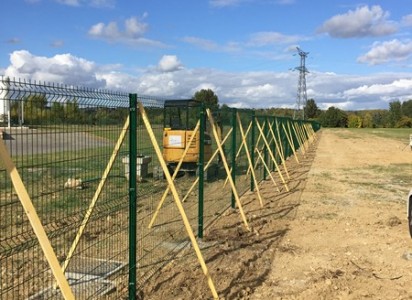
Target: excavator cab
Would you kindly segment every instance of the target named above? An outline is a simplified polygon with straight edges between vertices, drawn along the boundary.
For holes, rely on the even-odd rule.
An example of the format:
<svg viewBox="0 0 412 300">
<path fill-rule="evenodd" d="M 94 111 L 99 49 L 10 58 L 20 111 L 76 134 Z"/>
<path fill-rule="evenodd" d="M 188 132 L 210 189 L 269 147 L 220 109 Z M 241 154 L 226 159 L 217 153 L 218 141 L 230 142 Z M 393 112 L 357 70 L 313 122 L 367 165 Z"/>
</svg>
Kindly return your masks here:
<svg viewBox="0 0 412 300">
<path fill-rule="evenodd" d="M 188 143 L 191 137 L 194 133 L 194 129 L 199 118 L 199 112 L 201 108 L 201 103 L 192 99 L 186 100 L 166 100 L 164 104 L 164 119 L 163 142 L 163 157 L 168 167 L 169 172 L 173 172 L 181 158 Z M 190 145 L 187 153 L 183 160 L 183 163 L 180 169 L 181 171 L 192 172 L 196 172 L 199 160 L 200 144 L 200 133 L 198 130 Z M 205 131 L 204 152 L 204 160 L 208 161 L 212 154 L 211 136 Z"/>
</svg>

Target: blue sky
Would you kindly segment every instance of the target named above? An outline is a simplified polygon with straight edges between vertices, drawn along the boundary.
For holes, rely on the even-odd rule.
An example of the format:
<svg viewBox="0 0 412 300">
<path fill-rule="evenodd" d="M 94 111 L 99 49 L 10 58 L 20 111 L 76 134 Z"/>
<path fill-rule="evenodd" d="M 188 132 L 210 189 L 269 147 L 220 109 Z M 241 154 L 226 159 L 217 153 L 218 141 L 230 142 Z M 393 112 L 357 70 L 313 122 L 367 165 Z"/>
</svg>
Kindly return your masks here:
<svg viewBox="0 0 412 300">
<path fill-rule="evenodd" d="M 0 20 L 0 74 L 17 78 L 54 82 L 173 98 L 186 98 L 203 88 L 212 88 L 222 103 L 238 107 L 295 107 L 299 73 L 292 69 L 300 64 L 296 46 L 310 53 L 305 63 L 310 72 L 307 76 L 307 98 L 314 98 L 323 110 L 332 105 L 347 110 L 387 108 L 390 101 L 412 99 L 412 0 L 363 1 L 251 0 L 151 0 L 144 1 L 98 0 L 11 0 L 2 2 L 2 16 Z"/>
</svg>

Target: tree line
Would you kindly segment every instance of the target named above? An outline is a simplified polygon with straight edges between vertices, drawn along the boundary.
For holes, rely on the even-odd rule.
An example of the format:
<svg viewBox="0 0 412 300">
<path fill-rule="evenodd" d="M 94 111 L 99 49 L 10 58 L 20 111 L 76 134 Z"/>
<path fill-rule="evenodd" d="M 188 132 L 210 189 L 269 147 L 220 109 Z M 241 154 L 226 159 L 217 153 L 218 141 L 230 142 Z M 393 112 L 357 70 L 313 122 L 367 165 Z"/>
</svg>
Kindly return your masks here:
<svg viewBox="0 0 412 300">
<path fill-rule="evenodd" d="M 355 111 L 345 111 L 333 106 L 324 111 L 322 111 L 318 108 L 314 99 L 309 99 L 305 108 L 305 115 L 307 118 L 319 121 L 323 127 L 337 127 L 360 128 L 412 128 L 412 99 L 402 102 L 398 100 L 390 102 L 387 110 L 383 109 L 378 109 Z"/>
<path fill-rule="evenodd" d="M 56 124 L 63 122 L 67 124 L 82 124 L 101 125 L 118 124 L 124 120 L 128 114 L 128 108 L 106 107 L 85 107 L 80 105 L 77 99 L 66 100 L 65 102 L 55 102 L 49 103 L 46 95 L 42 94 L 32 94 L 20 100 L 11 101 L 10 109 L 10 113 L 12 124 L 19 125 Z M 412 99 L 402 102 L 398 100 L 390 102 L 388 109 L 380 109 L 356 111 L 345 111 L 333 106 L 330 107 L 326 110 L 320 110 L 314 99 L 309 99 L 304 109 L 304 113 L 305 119 L 318 121 L 324 127 L 374 128 L 412 128 Z M 230 121 L 230 109 L 226 104 L 220 105 L 217 95 L 211 89 L 202 89 L 194 94 L 193 99 L 204 103 L 206 107 L 219 112 L 220 118 L 224 123 Z M 295 111 L 290 108 L 278 108 L 273 107 L 269 108 L 254 109 L 256 115 L 271 116 L 280 116 L 293 117 Z M 155 123 L 162 123 L 163 115 L 163 109 L 159 108 L 148 109 L 149 115 Z"/>
</svg>

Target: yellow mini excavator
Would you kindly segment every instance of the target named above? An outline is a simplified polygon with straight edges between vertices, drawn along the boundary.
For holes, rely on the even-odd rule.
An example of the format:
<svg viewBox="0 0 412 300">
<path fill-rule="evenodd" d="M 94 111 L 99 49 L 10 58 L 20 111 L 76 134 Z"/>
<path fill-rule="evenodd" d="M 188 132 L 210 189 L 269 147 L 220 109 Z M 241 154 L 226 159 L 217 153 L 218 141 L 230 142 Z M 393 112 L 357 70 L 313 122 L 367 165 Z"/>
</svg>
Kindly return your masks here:
<svg viewBox="0 0 412 300">
<path fill-rule="evenodd" d="M 172 175 L 191 137 L 194 133 L 194 130 L 198 119 L 201 103 L 192 99 L 187 100 L 166 100 L 164 104 L 164 119 L 163 142 L 163 157 Z M 184 159 L 180 171 L 185 172 L 196 172 L 198 167 L 200 147 L 200 131 L 197 131 L 195 136 Z M 205 131 L 204 146 L 204 159 L 206 163 L 209 160 L 212 154 L 211 136 Z"/>
</svg>

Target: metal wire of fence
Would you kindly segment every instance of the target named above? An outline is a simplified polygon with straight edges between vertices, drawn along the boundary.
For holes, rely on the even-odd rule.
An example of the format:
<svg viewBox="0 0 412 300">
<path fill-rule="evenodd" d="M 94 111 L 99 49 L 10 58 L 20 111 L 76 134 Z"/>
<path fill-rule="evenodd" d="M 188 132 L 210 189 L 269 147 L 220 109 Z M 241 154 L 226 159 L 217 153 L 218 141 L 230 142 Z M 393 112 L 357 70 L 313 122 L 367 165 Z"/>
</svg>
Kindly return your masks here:
<svg viewBox="0 0 412 300">
<path fill-rule="evenodd" d="M 96 90 L 46 83 L 18 80 L 2 77 L 0 81 L 0 120 L 3 140 L 24 183 L 76 299 L 92 299 L 103 297 L 110 299 L 128 298 L 133 300 L 138 290 L 160 269 L 190 243 L 183 226 L 182 218 L 170 193 L 165 198 L 163 205 L 158 209 L 159 202 L 168 187 L 148 133 L 136 108 L 131 106 L 133 94 Z M 201 172 L 179 172 L 174 181 L 193 231 L 200 239 L 208 227 L 228 208 L 236 206 L 231 186 L 227 181 L 228 175 L 235 181 L 237 193 L 241 195 L 250 190 L 256 190 L 256 184 L 267 177 L 266 163 L 271 171 L 275 171 L 276 163 L 281 164 L 280 145 L 285 158 L 293 155 L 293 150 L 301 146 L 297 133 L 290 126 L 298 122 L 287 118 L 265 117 L 255 116 L 254 111 L 225 108 L 214 113 L 221 132 L 221 139 L 227 138 L 223 146 L 224 156 L 231 170 L 229 175 L 223 166 L 221 154 L 210 161 L 199 161 L 200 166 L 211 165 L 198 179 Z M 58 299 L 62 298 L 38 241 L 16 194 L 8 173 L 0 163 L 0 299 Z M 157 141 L 161 147 L 164 137 L 164 99 L 137 95 L 137 100 L 144 105 Z M 205 112 L 201 109 L 196 113 L 205 131 L 211 132 Z M 252 180 L 249 168 L 248 153 L 253 163 L 257 181 Z M 218 141 L 212 141 L 212 152 L 216 152 Z M 309 125 L 315 130 L 320 128 L 313 122 Z M 302 139 L 308 137 L 301 131 Z M 206 142 L 201 137 L 200 146 Z M 136 157 L 136 164 L 129 159 Z M 152 218 L 157 210 L 157 218 Z M 276 154 L 275 161 L 270 158 Z"/>
</svg>

